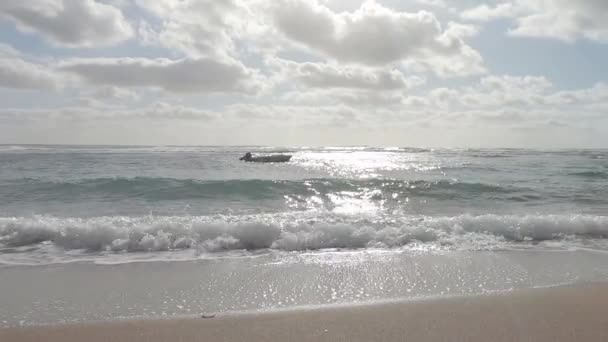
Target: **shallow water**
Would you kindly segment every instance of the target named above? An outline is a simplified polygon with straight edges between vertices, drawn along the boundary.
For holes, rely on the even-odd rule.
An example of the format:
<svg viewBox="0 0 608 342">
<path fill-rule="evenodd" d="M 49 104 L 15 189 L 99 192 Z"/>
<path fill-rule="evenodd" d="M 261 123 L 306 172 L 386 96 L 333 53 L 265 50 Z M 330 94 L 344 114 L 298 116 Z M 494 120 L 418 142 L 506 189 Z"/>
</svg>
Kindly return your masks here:
<svg viewBox="0 0 608 342">
<path fill-rule="evenodd" d="M 263 254 L 255 257 L 228 257 L 189 261 L 170 262 L 164 261 L 95 265 L 76 263 L 39 266 L 16 266 L 0 268 L 0 300 L 3 309 L 0 313 L 0 326 L 34 325 L 92 321 L 126 318 L 167 317 L 259 310 L 270 310 L 408 299 L 422 299 L 431 297 L 487 294 L 526 288 L 552 286 L 583 282 L 601 281 L 608 278 L 608 255 L 585 251 L 433 252 L 367 250 L 355 251 Z"/>
</svg>

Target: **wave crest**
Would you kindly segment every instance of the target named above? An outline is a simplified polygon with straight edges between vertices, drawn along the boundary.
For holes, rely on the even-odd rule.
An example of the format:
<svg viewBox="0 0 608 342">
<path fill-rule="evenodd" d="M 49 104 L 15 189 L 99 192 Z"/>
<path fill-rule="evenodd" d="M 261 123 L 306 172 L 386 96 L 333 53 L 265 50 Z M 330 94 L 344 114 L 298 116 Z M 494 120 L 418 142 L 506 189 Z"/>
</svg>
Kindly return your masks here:
<svg viewBox="0 0 608 342">
<path fill-rule="evenodd" d="M 388 248 L 405 246 L 414 243 L 431 243 L 450 248 L 471 250 L 501 248 L 511 243 L 523 243 L 572 238 L 579 239 L 602 239 L 608 236 L 608 217 L 585 215 L 539 215 L 517 216 L 485 215 L 478 216 L 466 215 L 447 217 L 411 216 L 377 221 L 355 220 L 337 216 L 330 216 L 323 218 L 268 215 L 236 217 L 183 217 L 163 216 L 135 217 L 62 218 L 43 216 L 24 218 L 0 218 L 0 247 L 7 248 L 51 244 L 66 250 L 80 249 L 92 252 L 104 251 L 115 252 L 163 251 L 195 248 L 205 252 L 214 252 L 230 250 L 248 250 L 273 249 L 289 251 L 312 250 L 328 248 Z"/>
<path fill-rule="evenodd" d="M 280 199 L 285 196 L 300 195 L 324 195 L 346 191 L 355 192 L 378 190 L 388 199 L 395 193 L 407 196 L 441 197 L 447 195 L 451 197 L 468 197 L 483 194 L 501 194 L 527 190 L 528 189 L 490 184 L 440 180 L 436 181 L 418 180 L 369 179 L 365 180 L 325 179 L 311 179 L 298 181 L 276 180 L 236 180 L 204 181 L 187 179 L 134 177 L 136 178 L 104 178 L 88 179 L 76 182 L 52 182 L 33 179 L 23 179 L 3 186 L 4 193 L 11 195 L 5 198 L 5 202 L 29 200 L 34 199 L 38 201 L 58 200 L 69 202 L 95 197 L 119 199 L 124 198 L 140 198 L 151 201 L 194 199 L 234 198 L 239 199 Z"/>
</svg>

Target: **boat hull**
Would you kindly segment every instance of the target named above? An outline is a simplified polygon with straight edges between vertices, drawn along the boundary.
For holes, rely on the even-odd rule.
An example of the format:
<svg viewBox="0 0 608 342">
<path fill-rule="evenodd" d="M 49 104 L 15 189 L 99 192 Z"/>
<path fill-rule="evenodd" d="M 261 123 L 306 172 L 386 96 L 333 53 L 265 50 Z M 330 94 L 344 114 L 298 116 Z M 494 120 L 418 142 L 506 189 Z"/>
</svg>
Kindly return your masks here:
<svg viewBox="0 0 608 342">
<path fill-rule="evenodd" d="M 290 155 L 275 155 L 271 156 L 267 156 L 251 157 L 250 159 L 244 160 L 248 162 L 263 163 L 275 163 L 288 162 L 293 157 Z"/>
</svg>

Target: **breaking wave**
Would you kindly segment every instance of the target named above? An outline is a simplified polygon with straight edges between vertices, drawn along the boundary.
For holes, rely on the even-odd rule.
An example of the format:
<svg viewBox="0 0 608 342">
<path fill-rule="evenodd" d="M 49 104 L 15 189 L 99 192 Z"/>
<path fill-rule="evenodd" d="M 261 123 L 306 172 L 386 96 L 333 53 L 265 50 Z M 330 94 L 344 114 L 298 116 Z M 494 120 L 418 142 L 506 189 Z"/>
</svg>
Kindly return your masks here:
<svg viewBox="0 0 608 342">
<path fill-rule="evenodd" d="M 62 218 L 47 216 L 0 218 L 0 254 L 10 252 L 17 248 L 28 246 L 34 248 L 50 244 L 64 250 L 84 250 L 90 252 L 131 252 L 194 249 L 209 253 L 233 250 L 258 250 L 265 249 L 289 251 L 315 250 L 330 248 L 359 249 L 364 248 L 394 248 L 420 243 L 432 244 L 446 248 L 469 250 L 479 250 L 508 248 L 509 244 L 534 243 L 550 240 L 603 239 L 608 237 L 608 217 L 585 215 L 538 215 L 516 216 L 493 215 L 441 217 L 415 216 L 381 219 L 374 221 L 337 216 L 302 215 L 298 217 L 292 214 L 239 216 L 200 216 L 192 217 L 170 216 L 71 218 Z"/>
</svg>

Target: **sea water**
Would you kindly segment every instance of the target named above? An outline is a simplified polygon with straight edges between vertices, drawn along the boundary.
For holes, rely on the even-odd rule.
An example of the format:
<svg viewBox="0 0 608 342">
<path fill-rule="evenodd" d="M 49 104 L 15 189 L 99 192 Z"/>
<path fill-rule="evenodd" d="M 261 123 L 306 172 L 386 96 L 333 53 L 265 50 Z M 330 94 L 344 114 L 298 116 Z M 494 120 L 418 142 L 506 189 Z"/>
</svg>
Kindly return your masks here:
<svg viewBox="0 0 608 342">
<path fill-rule="evenodd" d="M 608 279 L 608 150 L 449 149 L 347 147 L 297 148 L 256 147 L 80 146 L 0 145 L 0 308 L 0 325 L 37 324 L 89 320 L 283 308 L 430 296 L 473 294 L 529 287 Z M 238 160 L 246 151 L 255 154 L 283 153 L 294 155 L 289 163 L 246 163 Z"/>
</svg>

